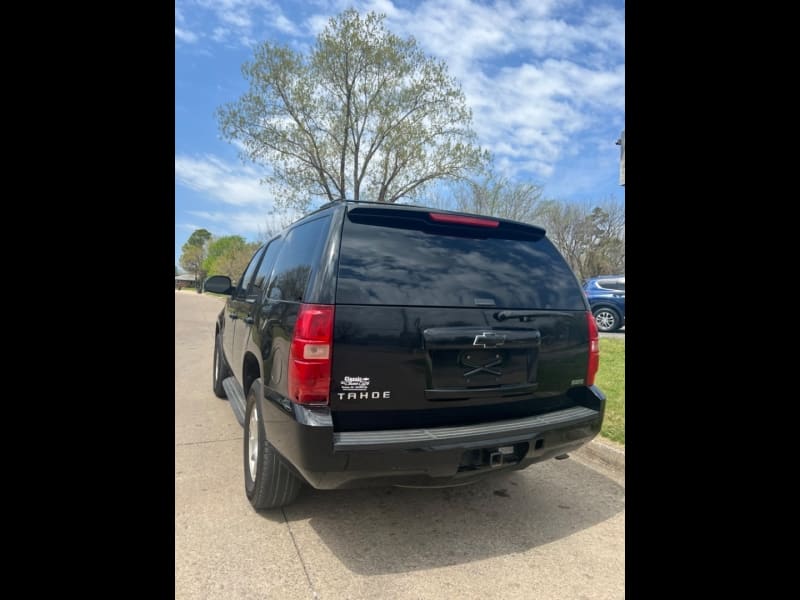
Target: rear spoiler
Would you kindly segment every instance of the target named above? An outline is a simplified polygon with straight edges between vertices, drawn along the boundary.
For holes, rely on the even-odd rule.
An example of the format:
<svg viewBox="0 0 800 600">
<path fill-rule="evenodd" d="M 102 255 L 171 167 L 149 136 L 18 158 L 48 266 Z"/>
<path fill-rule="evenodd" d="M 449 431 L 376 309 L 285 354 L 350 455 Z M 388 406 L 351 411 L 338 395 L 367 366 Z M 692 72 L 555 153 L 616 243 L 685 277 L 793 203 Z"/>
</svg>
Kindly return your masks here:
<svg viewBox="0 0 800 600">
<path fill-rule="evenodd" d="M 535 225 L 526 224 L 499 218 L 437 210 L 422 210 L 415 208 L 401 208 L 391 204 L 391 208 L 356 206 L 350 207 L 346 215 L 352 222 L 389 227 L 418 230 L 443 235 L 454 235 L 470 237 L 485 237 L 509 239 L 526 239 L 535 241 L 545 236 L 545 229 Z"/>
</svg>

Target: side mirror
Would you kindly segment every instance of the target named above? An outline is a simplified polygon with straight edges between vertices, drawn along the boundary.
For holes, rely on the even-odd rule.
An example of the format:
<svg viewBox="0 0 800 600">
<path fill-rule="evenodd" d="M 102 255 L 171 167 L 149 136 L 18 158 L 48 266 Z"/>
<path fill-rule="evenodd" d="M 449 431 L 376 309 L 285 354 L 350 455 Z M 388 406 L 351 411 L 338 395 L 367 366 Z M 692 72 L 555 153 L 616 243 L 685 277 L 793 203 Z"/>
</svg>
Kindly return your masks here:
<svg viewBox="0 0 800 600">
<path fill-rule="evenodd" d="M 231 279 L 226 276 L 219 275 L 217 276 L 213 276 L 206 279 L 203 287 L 206 292 L 209 292 L 227 295 L 231 295 L 234 291 L 232 285 Z"/>
</svg>

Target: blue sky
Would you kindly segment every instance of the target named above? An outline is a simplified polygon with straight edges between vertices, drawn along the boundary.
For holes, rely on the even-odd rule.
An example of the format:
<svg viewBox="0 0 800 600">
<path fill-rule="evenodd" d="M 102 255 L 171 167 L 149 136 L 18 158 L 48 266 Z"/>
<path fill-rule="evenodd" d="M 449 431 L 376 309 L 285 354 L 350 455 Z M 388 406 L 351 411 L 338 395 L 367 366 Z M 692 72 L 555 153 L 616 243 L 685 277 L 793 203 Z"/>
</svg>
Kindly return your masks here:
<svg viewBox="0 0 800 600">
<path fill-rule="evenodd" d="M 259 184 L 264 168 L 240 161 L 237 148 L 220 138 L 214 109 L 239 97 L 247 88 L 239 67 L 252 57 L 252 47 L 266 40 L 301 50 L 308 49 L 329 18 L 347 8 L 386 13 L 386 26 L 399 36 L 413 36 L 427 53 L 444 60 L 460 83 L 473 113 L 473 124 L 481 145 L 493 153 L 497 167 L 509 176 L 543 185 L 545 197 L 568 200 L 600 200 L 613 195 L 624 200 L 624 188 L 619 185 L 619 147 L 614 144 L 624 126 L 625 104 L 624 1 L 582 0 L 431 0 L 419 2 L 404 0 L 341 1 L 333 0 L 177 0 L 175 7 L 175 235 L 176 265 L 182 245 L 194 229 L 204 227 L 216 235 L 239 234 L 252 241 L 267 227 L 272 204 L 269 188 Z"/>
</svg>

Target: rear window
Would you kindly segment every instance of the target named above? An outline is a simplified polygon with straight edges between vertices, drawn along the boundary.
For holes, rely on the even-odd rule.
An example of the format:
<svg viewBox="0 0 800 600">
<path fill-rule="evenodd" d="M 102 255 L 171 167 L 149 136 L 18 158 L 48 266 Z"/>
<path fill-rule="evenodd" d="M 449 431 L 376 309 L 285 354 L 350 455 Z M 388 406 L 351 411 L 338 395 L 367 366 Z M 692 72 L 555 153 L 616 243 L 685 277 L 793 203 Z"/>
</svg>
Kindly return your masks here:
<svg viewBox="0 0 800 600">
<path fill-rule="evenodd" d="M 297 226 L 286 235 L 272 273 L 266 295 L 271 299 L 293 301 L 299 302 L 303 301 L 307 284 L 313 269 L 318 263 L 330 224 L 330 216 L 326 216 Z"/>
<path fill-rule="evenodd" d="M 427 213 L 404 211 L 360 212 L 353 208 L 345 220 L 340 251 L 336 304 L 366 304 L 420 306 L 526 308 L 564 310 L 585 310 L 582 292 L 571 270 L 551 242 L 535 228 L 502 223 L 496 228 L 469 226 L 446 226 L 428 223 Z"/>
</svg>

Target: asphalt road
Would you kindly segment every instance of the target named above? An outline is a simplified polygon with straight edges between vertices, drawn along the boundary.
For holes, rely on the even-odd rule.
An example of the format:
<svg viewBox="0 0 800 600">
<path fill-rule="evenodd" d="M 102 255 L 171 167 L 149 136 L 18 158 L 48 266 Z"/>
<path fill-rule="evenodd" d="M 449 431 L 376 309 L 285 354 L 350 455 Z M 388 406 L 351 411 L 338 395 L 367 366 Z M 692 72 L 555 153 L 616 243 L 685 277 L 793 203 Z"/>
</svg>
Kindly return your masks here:
<svg viewBox="0 0 800 600">
<path fill-rule="evenodd" d="M 184 291 L 175 293 L 175 598 L 258 598 L 295 599 L 389 598 L 624 599 L 624 480 L 576 457 L 544 463 L 461 488 L 421 490 L 392 488 L 332 491 L 305 489 L 291 506 L 262 513 L 253 511 L 243 492 L 242 431 L 226 401 L 214 397 L 211 386 L 214 319 L 222 306 L 220 298 Z"/>
</svg>

